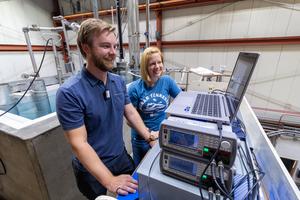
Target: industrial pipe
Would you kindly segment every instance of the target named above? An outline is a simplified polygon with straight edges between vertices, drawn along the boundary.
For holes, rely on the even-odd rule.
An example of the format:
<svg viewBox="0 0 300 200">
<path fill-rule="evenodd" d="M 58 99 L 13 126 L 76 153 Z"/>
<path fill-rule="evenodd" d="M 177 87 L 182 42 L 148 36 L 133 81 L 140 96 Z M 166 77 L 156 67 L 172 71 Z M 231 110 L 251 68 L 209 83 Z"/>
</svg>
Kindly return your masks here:
<svg viewBox="0 0 300 200">
<path fill-rule="evenodd" d="M 118 0 L 116 0 L 117 17 L 118 21 L 117 20 L 118 25 L 118 29 L 119 41 L 119 49 L 120 47 L 119 51 L 120 61 L 122 61 L 124 59 L 123 50 L 122 32 L 122 26 L 121 28 L 122 24 L 121 20 L 120 5 L 120 1 Z"/>
<path fill-rule="evenodd" d="M 138 0 L 130 0 L 132 1 L 127 1 L 127 6 L 128 14 L 127 12 L 128 18 L 128 31 L 129 59 L 129 64 L 130 68 L 135 68 L 133 69 L 137 70 L 139 66 L 140 52 L 140 43 L 139 36 L 140 38 L 139 23 L 139 15 L 138 4 Z"/>
<path fill-rule="evenodd" d="M 56 47 L 53 37 L 52 39 L 52 45 L 55 61 L 56 67 L 59 85 L 63 84 L 62 83 L 62 78 L 63 76 L 62 71 L 59 60 Z"/>
<path fill-rule="evenodd" d="M 97 0 L 93 0 L 93 12 L 94 18 L 99 19 L 99 18 L 98 9 L 99 11 L 98 6 L 98 1 Z"/>
<path fill-rule="evenodd" d="M 34 57 L 34 54 L 33 54 L 31 42 L 29 36 L 29 29 L 28 27 L 24 27 L 23 30 L 25 37 L 26 42 L 29 53 L 33 68 L 34 73 L 37 73 L 37 69 L 38 71 L 36 61 Z M 35 75 L 38 77 L 39 77 L 39 74 Z"/>
<path fill-rule="evenodd" d="M 150 43 L 149 45 L 149 36 L 150 32 L 149 31 L 150 15 L 150 9 L 149 0 L 146 0 L 146 34 L 145 32 L 146 40 L 146 47 L 149 47 Z"/>
</svg>

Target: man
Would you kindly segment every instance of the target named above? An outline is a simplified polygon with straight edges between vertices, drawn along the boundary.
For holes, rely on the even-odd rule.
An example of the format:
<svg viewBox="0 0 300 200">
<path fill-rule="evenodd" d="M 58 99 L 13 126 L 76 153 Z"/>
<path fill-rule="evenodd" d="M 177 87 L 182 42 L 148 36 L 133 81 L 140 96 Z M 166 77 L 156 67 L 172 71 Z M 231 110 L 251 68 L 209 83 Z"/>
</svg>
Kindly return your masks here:
<svg viewBox="0 0 300 200">
<path fill-rule="evenodd" d="M 72 162 L 78 188 L 88 199 L 95 199 L 97 196 L 105 194 L 107 190 L 123 195 L 136 192 L 137 186 L 137 182 L 130 175 L 134 170 L 134 165 L 132 160 L 125 148 L 122 135 L 123 115 L 128 121 L 139 133 L 144 138 L 149 142 L 151 146 L 155 143 L 154 139 L 157 138 L 157 133 L 151 135 L 136 110 L 131 104 L 126 91 L 126 86 L 124 82 L 120 77 L 108 72 L 112 69 L 116 54 L 117 42 L 113 27 L 102 20 L 96 19 L 86 19 L 81 25 L 78 35 L 77 42 L 81 52 L 87 62 L 80 73 L 66 81 L 58 90 L 56 100 L 56 106 L 58 118 L 65 132 L 65 136 L 70 144 L 75 155 Z"/>
</svg>

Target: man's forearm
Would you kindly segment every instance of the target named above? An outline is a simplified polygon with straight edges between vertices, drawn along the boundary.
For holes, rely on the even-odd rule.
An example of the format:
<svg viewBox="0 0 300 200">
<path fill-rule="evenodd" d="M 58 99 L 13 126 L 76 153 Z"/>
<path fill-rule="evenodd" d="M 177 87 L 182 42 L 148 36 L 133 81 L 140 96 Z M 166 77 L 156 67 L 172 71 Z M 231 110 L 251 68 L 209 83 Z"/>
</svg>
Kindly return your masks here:
<svg viewBox="0 0 300 200">
<path fill-rule="evenodd" d="M 80 146 L 74 147 L 73 146 L 73 151 L 79 160 L 90 173 L 105 187 L 109 187 L 109 184 L 110 180 L 113 176 L 109 169 L 107 168 L 98 156 L 92 147 L 86 142 L 84 144 L 80 144 Z"/>
</svg>

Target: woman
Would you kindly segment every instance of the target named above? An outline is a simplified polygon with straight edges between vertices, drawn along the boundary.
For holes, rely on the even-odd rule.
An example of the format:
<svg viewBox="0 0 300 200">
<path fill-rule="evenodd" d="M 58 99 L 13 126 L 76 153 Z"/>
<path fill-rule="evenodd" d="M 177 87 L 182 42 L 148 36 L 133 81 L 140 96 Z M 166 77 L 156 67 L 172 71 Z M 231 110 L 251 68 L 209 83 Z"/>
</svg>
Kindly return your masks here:
<svg viewBox="0 0 300 200">
<path fill-rule="evenodd" d="M 146 126 L 152 131 L 159 131 L 160 123 L 165 119 L 166 115 L 165 110 L 168 108 L 170 96 L 175 98 L 181 90 L 177 85 L 173 79 L 166 75 L 163 75 L 163 57 L 161 51 L 156 47 L 149 47 L 144 50 L 141 56 L 141 60 L 140 67 L 141 78 L 133 82 L 129 87 L 128 91 L 130 99 L 132 103 L 138 111 Z M 133 128 L 131 131 L 131 138 L 133 154 L 133 158 L 136 165 L 136 167 L 150 148 L 149 141 L 146 141 L 138 135 L 136 131 Z"/>
</svg>

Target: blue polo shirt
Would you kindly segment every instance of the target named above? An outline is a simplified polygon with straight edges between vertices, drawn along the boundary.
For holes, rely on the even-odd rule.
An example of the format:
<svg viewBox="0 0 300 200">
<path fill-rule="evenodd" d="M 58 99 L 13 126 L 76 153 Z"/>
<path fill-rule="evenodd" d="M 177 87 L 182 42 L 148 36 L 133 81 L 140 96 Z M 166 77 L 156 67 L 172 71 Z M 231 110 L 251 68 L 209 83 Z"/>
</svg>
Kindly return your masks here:
<svg viewBox="0 0 300 200">
<path fill-rule="evenodd" d="M 108 73 L 108 77 L 106 87 L 101 80 L 99 80 L 90 73 L 84 68 L 78 74 L 70 78 L 58 89 L 56 97 L 56 110 L 59 121 L 62 127 L 65 131 L 74 129 L 85 125 L 87 132 L 87 138 L 88 142 L 93 148 L 101 159 L 105 164 L 122 153 L 124 149 L 124 143 L 122 134 L 123 128 L 123 124 L 124 106 L 131 102 L 127 94 L 125 83 L 121 77 L 112 73 Z M 111 98 L 107 99 L 104 96 L 105 90 L 109 90 Z M 85 170 L 78 160 L 79 159 L 74 158 L 80 169 Z"/>
</svg>

